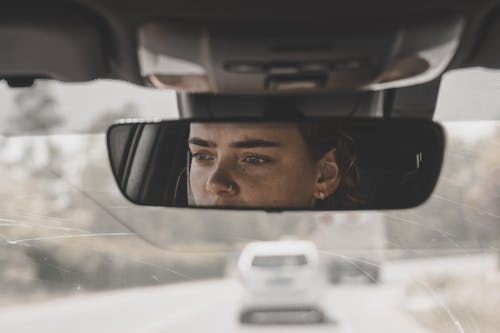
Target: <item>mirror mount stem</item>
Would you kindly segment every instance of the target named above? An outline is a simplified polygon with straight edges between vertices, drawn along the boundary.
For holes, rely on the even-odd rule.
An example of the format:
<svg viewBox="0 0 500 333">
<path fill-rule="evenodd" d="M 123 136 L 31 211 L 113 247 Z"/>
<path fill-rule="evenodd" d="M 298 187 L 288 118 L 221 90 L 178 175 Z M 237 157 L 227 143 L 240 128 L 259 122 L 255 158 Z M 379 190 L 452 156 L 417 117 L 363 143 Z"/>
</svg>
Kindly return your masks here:
<svg viewBox="0 0 500 333">
<path fill-rule="evenodd" d="M 177 93 L 177 101 L 180 119 L 222 119 L 230 117 L 264 117 L 268 119 L 286 119 L 291 120 L 315 117 L 347 118 L 352 117 L 374 118 L 383 117 L 383 103 L 385 95 L 385 90 L 375 92 L 365 92 L 325 94 L 266 96 L 268 95 L 225 95 L 190 93 Z"/>
</svg>

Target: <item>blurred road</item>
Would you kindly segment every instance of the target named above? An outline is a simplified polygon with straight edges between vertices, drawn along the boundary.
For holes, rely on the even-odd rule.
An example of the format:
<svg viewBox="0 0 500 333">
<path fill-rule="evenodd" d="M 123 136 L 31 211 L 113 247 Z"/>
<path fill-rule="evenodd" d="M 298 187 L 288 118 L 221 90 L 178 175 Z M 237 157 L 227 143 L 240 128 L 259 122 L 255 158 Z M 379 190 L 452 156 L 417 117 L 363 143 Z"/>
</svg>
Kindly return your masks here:
<svg viewBox="0 0 500 333">
<path fill-rule="evenodd" d="M 330 287 L 326 296 L 327 321 L 321 324 L 277 325 L 241 325 L 237 319 L 240 287 L 236 281 L 231 279 L 192 282 L 174 285 L 86 295 L 39 304 L 0 309 L 0 332 L 34 332 L 38 333 L 73 332 L 135 332 L 139 333 L 166 332 L 229 332 L 333 332 L 387 332 L 423 333 L 428 331 L 419 326 L 404 309 L 404 291 L 406 286 L 426 276 L 443 273 L 472 274 L 494 272 L 496 265 L 496 258 L 492 255 L 472 255 L 469 256 L 427 259 L 385 263 L 381 284 L 373 286 L 354 279 L 343 284 Z"/>
</svg>

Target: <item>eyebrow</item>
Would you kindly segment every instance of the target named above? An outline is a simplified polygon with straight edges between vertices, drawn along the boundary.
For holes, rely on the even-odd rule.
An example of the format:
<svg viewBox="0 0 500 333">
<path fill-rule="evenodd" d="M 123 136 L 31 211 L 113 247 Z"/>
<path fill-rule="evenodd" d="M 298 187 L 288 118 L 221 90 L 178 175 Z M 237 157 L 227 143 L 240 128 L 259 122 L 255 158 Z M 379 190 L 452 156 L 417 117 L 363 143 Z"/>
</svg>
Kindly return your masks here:
<svg viewBox="0 0 500 333">
<path fill-rule="evenodd" d="M 231 143 L 230 147 L 237 148 L 250 148 L 269 147 L 278 147 L 282 145 L 278 142 L 260 139 L 246 139 L 244 140 L 238 141 Z"/>
<path fill-rule="evenodd" d="M 230 147 L 235 148 L 253 148 L 280 147 L 281 145 L 280 143 L 273 141 L 266 140 L 262 139 L 253 139 L 251 138 L 243 140 L 234 142 L 230 144 Z M 214 148 L 218 145 L 211 141 L 206 140 L 196 137 L 188 139 L 188 143 L 191 144 L 204 147 Z"/>
<path fill-rule="evenodd" d="M 213 142 L 202 139 L 197 137 L 193 137 L 188 140 L 188 143 L 191 144 L 200 146 L 213 148 L 217 145 Z"/>
</svg>

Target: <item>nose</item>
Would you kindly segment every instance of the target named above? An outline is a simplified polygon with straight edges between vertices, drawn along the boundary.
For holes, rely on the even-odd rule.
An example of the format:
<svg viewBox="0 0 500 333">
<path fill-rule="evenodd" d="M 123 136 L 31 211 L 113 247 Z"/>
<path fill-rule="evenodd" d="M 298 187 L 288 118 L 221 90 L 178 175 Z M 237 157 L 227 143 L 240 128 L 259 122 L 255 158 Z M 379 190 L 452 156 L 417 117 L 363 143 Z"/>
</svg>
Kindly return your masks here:
<svg viewBox="0 0 500 333">
<path fill-rule="evenodd" d="M 239 193 L 240 189 L 234 178 L 231 174 L 229 166 L 221 163 L 218 163 L 215 169 L 212 174 L 207 181 L 206 186 L 207 191 L 211 193 L 215 194 L 219 196 L 233 196 Z"/>
</svg>

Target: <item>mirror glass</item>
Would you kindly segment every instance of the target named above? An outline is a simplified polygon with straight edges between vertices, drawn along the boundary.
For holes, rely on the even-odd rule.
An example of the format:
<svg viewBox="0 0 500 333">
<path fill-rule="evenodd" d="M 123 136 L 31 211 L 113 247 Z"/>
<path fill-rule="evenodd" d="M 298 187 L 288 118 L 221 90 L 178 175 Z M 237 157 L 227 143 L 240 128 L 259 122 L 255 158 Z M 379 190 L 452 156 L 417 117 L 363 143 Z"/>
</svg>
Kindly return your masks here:
<svg viewBox="0 0 500 333">
<path fill-rule="evenodd" d="M 344 210 L 389 209 L 413 207 L 423 202 L 431 193 L 438 177 L 443 156 L 444 137 L 442 128 L 432 121 L 364 119 L 334 120 L 330 118 L 293 121 L 232 120 L 204 121 L 177 120 L 173 121 L 120 123 L 109 128 L 107 135 L 108 150 L 113 173 L 122 193 L 132 202 L 149 206 L 281 210 Z"/>
</svg>

